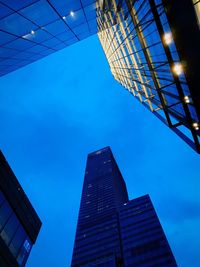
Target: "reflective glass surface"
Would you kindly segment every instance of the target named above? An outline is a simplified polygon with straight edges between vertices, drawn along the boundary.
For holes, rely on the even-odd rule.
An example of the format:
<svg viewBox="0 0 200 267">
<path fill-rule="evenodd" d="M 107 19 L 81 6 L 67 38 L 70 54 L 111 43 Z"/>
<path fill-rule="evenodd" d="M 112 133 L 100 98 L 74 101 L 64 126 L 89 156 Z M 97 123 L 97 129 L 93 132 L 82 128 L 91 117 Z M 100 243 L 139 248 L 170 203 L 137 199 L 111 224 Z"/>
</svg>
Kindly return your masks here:
<svg viewBox="0 0 200 267">
<path fill-rule="evenodd" d="M 32 243 L 29 238 L 19 220 L 16 216 L 14 212 L 1 191 L 0 192 L 0 237 L 5 243 L 8 247 L 13 256 L 15 257 L 17 261 L 20 266 L 24 266 L 26 262 L 32 246 Z"/>
<path fill-rule="evenodd" d="M 85 38 L 97 32 L 96 13 L 96 1 L 86 0 L 82 1 L 78 0 L 48 0 L 29 0 L 21 1 L 10 0 L 6 1 L 0 1 L 0 73 L 1 76 L 20 67 L 39 59 Z M 22 57 L 21 51 L 31 53 L 27 60 L 26 54 Z M 15 60 L 19 52 L 21 55 L 21 63 Z M 5 57 L 8 62 L 3 61 Z"/>
</svg>

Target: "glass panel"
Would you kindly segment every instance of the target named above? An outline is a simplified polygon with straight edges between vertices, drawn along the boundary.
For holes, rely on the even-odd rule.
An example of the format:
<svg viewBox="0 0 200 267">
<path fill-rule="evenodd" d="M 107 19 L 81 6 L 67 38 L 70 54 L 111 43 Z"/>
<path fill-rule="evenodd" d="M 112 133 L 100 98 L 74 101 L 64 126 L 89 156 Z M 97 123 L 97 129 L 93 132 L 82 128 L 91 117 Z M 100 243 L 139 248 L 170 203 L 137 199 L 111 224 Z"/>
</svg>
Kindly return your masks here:
<svg viewBox="0 0 200 267">
<path fill-rule="evenodd" d="M 0 191 L 0 207 L 2 205 L 5 200 L 3 193 Z"/>
<path fill-rule="evenodd" d="M 52 38 L 52 35 L 51 35 L 45 31 L 41 29 L 36 30 L 38 31 L 33 31 L 30 33 L 24 36 L 23 37 L 31 41 L 35 42 L 40 43 L 48 39 Z"/>
<path fill-rule="evenodd" d="M 16 257 L 20 248 L 21 247 L 23 242 L 24 242 L 26 235 L 25 231 L 24 230 L 21 225 L 20 225 L 17 230 L 17 231 L 14 236 L 12 241 L 9 246 L 9 248 L 14 257 Z"/>
<path fill-rule="evenodd" d="M 46 25 L 47 24 L 58 19 L 58 15 L 56 13 L 51 7 L 48 3 L 47 1 L 42 0 L 38 2 L 37 2 L 32 5 L 25 8 L 19 12 L 21 14 L 33 22 L 40 26 Z"/>
<path fill-rule="evenodd" d="M 56 36 L 56 37 L 62 41 L 65 41 L 75 37 L 75 36 L 71 31 L 67 31 L 67 32 L 62 33 Z M 77 40 L 78 42 L 78 39 Z"/>
<path fill-rule="evenodd" d="M 6 33 L 2 31 L 0 31 L 0 45 L 2 45 L 8 43 L 8 42 L 13 40 L 17 38 L 16 37 L 10 34 Z"/>
<path fill-rule="evenodd" d="M 0 20 L 0 29 L 4 30 L 10 33 L 20 36 L 22 36 L 29 33 L 33 30 L 36 29 L 36 26 L 32 23 L 21 16 L 19 14 L 15 13 L 11 15 L 10 15 L 5 18 Z"/>
<path fill-rule="evenodd" d="M 2 18 L 12 13 L 13 11 L 7 7 L 0 3 L 0 18 Z"/>
<path fill-rule="evenodd" d="M 0 231 L 1 231 L 5 224 L 11 214 L 11 212 L 12 212 L 10 207 L 8 203 L 7 202 L 3 202 L 5 203 L 0 207 Z"/>
<path fill-rule="evenodd" d="M 29 254 L 32 247 L 32 244 L 29 238 L 27 237 L 24 242 L 23 245 L 20 250 L 19 254 L 17 258 L 17 261 L 20 266 L 24 266 L 27 260 Z"/>
<path fill-rule="evenodd" d="M 96 19 L 96 5 L 94 2 L 93 4 L 88 6 L 84 9 L 87 19 L 87 20 Z"/>
<path fill-rule="evenodd" d="M 31 48 L 26 50 L 26 52 L 34 53 L 38 53 L 42 51 L 46 50 L 46 47 L 40 45 L 36 45 L 32 47 Z"/>
<path fill-rule="evenodd" d="M 70 28 L 72 28 L 79 25 L 83 23 L 86 23 L 85 17 L 83 12 L 82 9 L 81 10 L 75 11 L 74 10 L 73 16 L 71 15 L 66 16 L 65 20 L 67 24 L 68 24 Z"/>
<path fill-rule="evenodd" d="M 15 232 L 16 231 L 19 224 L 19 222 L 17 218 L 14 213 L 13 213 L 11 217 L 9 219 L 1 234 L 1 236 L 5 243 L 8 245 L 12 239 Z"/>
<path fill-rule="evenodd" d="M 46 30 L 53 35 L 57 35 L 58 34 L 66 31 L 67 29 L 68 31 L 68 28 L 66 24 L 61 20 L 58 20 L 54 22 L 50 24 L 49 24 L 44 27 L 45 29 Z"/>
<path fill-rule="evenodd" d="M 61 42 L 56 38 L 52 38 L 44 42 L 43 43 L 43 44 L 49 47 L 55 48 L 54 47 L 54 46 L 59 44 Z"/>
<path fill-rule="evenodd" d="M 9 48 L 16 49 L 22 51 L 27 49 L 33 46 L 35 44 L 31 42 L 21 38 L 19 38 L 11 42 L 4 46 L 7 48 Z"/>
<path fill-rule="evenodd" d="M 72 11 L 73 11 L 77 10 L 81 8 L 80 0 L 73 1 L 71 0 L 64 0 L 66 1 L 60 0 L 50 0 L 50 1 L 52 4 L 61 15 L 63 16 L 68 14 Z"/>
<path fill-rule="evenodd" d="M 81 0 L 82 4 L 84 7 L 92 4 L 92 3 L 95 4 L 96 2 L 96 0 Z"/>
<path fill-rule="evenodd" d="M 19 0 L 21 1 L 17 0 L 4 0 L 6 4 L 7 5 L 15 10 L 18 10 L 31 4 L 38 1 L 39 0 Z"/>
</svg>

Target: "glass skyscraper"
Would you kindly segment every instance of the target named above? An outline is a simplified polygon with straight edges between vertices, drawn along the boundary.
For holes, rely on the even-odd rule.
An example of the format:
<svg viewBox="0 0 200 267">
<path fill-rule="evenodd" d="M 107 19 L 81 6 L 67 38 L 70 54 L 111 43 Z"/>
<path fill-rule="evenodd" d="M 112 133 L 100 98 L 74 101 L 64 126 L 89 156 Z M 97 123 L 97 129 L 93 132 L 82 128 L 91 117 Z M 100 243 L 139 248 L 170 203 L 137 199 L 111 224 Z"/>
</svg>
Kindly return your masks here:
<svg viewBox="0 0 200 267">
<path fill-rule="evenodd" d="M 121 84 L 138 100 L 200 154 L 200 101 L 199 88 L 200 80 L 199 69 L 200 55 L 199 51 L 200 43 L 199 25 L 200 17 L 200 2 L 196 0 L 140 0 L 134 1 L 126 0 L 27 0 L 22 1 L 8 0 L 0 2 L 0 77 L 10 72 L 35 61 L 87 37 L 97 33 L 114 77 Z"/>
<path fill-rule="evenodd" d="M 89 267 L 93 266 L 104 267 L 131 267 L 135 266 L 140 267 L 148 266 L 177 267 L 176 263 L 151 201 L 148 195 L 143 196 L 129 201 L 126 186 L 124 181 L 110 148 L 106 147 L 88 155 L 82 194 L 75 240 L 73 253 L 71 267 Z"/>
<path fill-rule="evenodd" d="M 41 227 L 41 222 L 37 214 L 31 204 L 29 200 L 18 181 L 7 162 L 1 151 L 0 152 L 0 267 L 21 267 L 25 266 L 27 260 L 33 245 L 36 241 L 39 231 Z"/>
</svg>

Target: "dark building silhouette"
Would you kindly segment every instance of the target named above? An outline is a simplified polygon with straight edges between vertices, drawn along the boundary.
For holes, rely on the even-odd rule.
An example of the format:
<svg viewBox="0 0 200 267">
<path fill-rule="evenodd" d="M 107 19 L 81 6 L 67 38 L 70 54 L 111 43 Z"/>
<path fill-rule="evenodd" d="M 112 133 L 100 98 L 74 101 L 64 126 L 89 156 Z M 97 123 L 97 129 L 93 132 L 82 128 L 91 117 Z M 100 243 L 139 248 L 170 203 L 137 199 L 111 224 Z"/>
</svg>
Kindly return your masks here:
<svg viewBox="0 0 200 267">
<path fill-rule="evenodd" d="M 0 76 L 8 73 L 42 58 L 48 55 L 97 33 L 111 69 L 114 78 L 126 88 L 130 93 L 195 150 L 200 154 L 200 101 L 199 88 L 200 80 L 199 69 L 200 55 L 199 51 L 200 43 L 199 25 L 200 21 L 200 2 L 196 0 L 140 0 L 136 1 L 126 0 L 30 0 L 22 1 L 9 0 L 0 2 Z"/>
<path fill-rule="evenodd" d="M 8 164 L 6 160 L 1 151 L 0 152 L 0 267 L 24 267 L 30 252 L 32 247 L 35 242 L 39 232 L 41 226 L 41 222 L 39 218 L 27 197 L 17 179 Z"/>
<path fill-rule="evenodd" d="M 115 267 L 120 266 L 127 267 L 131 267 L 135 266 L 140 267 L 148 266 L 177 267 L 176 263 L 151 201 L 148 195 L 129 201 L 125 183 L 111 151 L 109 146 L 88 155 L 80 207 L 76 234 L 71 267 L 88 267 L 92 266 L 105 267 Z"/>
</svg>

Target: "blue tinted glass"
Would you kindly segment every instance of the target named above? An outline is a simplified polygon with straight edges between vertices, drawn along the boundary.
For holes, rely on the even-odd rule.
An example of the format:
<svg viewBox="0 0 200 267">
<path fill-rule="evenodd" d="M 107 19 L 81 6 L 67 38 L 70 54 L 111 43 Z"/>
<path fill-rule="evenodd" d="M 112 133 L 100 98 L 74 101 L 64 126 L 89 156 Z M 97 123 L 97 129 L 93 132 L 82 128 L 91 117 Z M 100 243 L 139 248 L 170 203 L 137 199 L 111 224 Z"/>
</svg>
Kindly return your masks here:
<svg viewBox="0 0 200 267">
<path fill-rule="evenodd" d="M 88 28 L 87 24 L 83 24 L 79 26 L 78 26 L 73 29 L 74 33 L 77 35 L 88 31 Z"/>
<path fill-rule="evenodd" d="M 45 31 L 41 29 L 38 29 L 38 30 L 28 34 L 23 37 L 26 38 L 28 40 L 38 43 L 40 43 L 48 39 L 52 38 L 52 35 L 51 35 Z"/>
<path fill-rule="evenodd" d="M 62 49 L 66 47 L 66 44 L 62 43 L 61 43 L 58 45 L 54 46 L 54 49 L 58 50 Z"/>
<path fill-rule="evenodd" d="M 4 202 L 2 206 L 0 208 L 0 229 L 1 231 L 4 226 L 6 222 L 11 214 L 11 212 L 12 212 L 10 207 L 8 203 L 6 202 Z"/>
<path fill-rule="evenodd" d="M 77 43 L 77 39 L 76 38 L 72 38 L 72 39 L 65 41 L 66 46 L 67 45 L 71 45 L 75 43 L 76 41 Z"/>
<path fill-rule="evenodd" d="M 83 6 L 87 6 L 93 3 L 96 3 L 96 0 L 81 0 Z"/>
<path fill-rule="evenodd" d="M 68 31 L 63 33 L 62 33 L 56 36 L 56 37 L 62 41 L 65 41 L 75 37 L 76 36 L 72 33 L 74 32 Z"/>
<path fill-rule="evenodd" d="M 83 23 L 86 23 L 85 17 L 83 12 L 82 9 L 81 10 L 75 11 L 74 12 L 73 16 L 69 15 L 66 16 L 65 20 L 67 24 L 68 24 L 70 28 L 72 28 L 79 25 Z"/>
<path fill-rule="evenodd" d="M 13 11 L 7 7 L 0 3 L 0 18 L 2 18 L 12 13 Z"/>
<path fill-rule="evenodd" d="M 42 0 L 38 2 L 37 2 L 30 6 L 19 11 L 20 15 L 21 14 L 33 22 L 40 26 L 46 25 L 47 24 L 58 19 L 58 15 L 56 13 L 51 7 L 46 0 Z M 39 9 L 39 13 L 38 11 Z"/>
<path fill-rule="evenodd" d="M 42 43 L 45 44 L 43 45 L 54 48 L 54 46 L 59 44 L 61 42 L 59 40 L 55 38 L 52 38 Z"/>
<path fill-rule="evenodd" d="M 14 257 L 16 257 L 23 242 L 24 242 L 26 235 L 25 231 L 24 230 L 20 224 L 9 246 L 9 248 Z"/>
<path fill-rule="evenodd" d="M 0 65 L 7 66 L 11 66 L 19 62 L 17 61 L 19 60 L 10 58 L 2 61 L 1 61 Z"/>
<path fill-rule="evenodd" d="M 15 49 L 22 51 L 31 47 L 35 44 L 31 42 L 21 38 L 19 38 L 5 45 L 6 48 L 10 48 Z"/>
<path fill-rule="evenodd" d="M 15 50 L 3 47 L 0 47 L 0 58 L 6 58 L 11 57 L 17 54 L 18 52 L 19 51 Z"/>
<path fill-rule="evenodd" d="M 21 248 L 20 247 L 20 251 L 17 258 L 17 261 L 20 266 L 24 266 L 24 265 L 26 262 L 29 254 L 32 247 L 32 244 L 29 238 L 27 236 Z"/>
<path fill-rule="evenodd" d="M 68 30 L 68 28 L 66 24 L 61 20 L 58 20 L 54 22 L 50 24 L 49 24 L 43 28 L 45 28 L 45 30 L 46 30 L 50 33 L 54 35 L 61 33 L 67 30 Z"/>
<path fill-rule="evenodd" d="M 2 2 L 9 6 L 9 7 L 15 9 L 13 10 L 18 10 L 31 4 L 38 1 L 39 0 L 2 0 L 4 1 L 0 1 Z"/>
<path fill-rule="evenodd" d="M 15 59 L 23 59 L 21 60 L 25 59 L 25 60 L 30 58 L 32 55 L 32 53 L 24 52 L 25 51 L 21 52 L 14 56 Z"/>
<path fill-rule="evenodd" d="M 68 0 L 62 1 L 64 0 L 50 0 L 51 3 L 62 16 L 69 14 L 72 10 L 73 11 L 77 10 L 81 8 L 81 5 L 80 0 L 75 0 L 77 1 Z"/>
<path fill-rule="evenodd" d="M 2 205 L 5 200 L 3 193 L 0 191 L 0 207 Z"/>
<path fill-rule="evenodd" d="M 90 5 L 85 7 L 84 10 L 88 21 L 89 20 L 97 18 L 96 17 L 96 4 L 94 3 Z"/>
<path fill-rule="evenodd" d="M 6 33 L 2 31 L 0 31 L 0 45 L 2 45 L 8 43 L 8 42 L 13 40 L 17 38 L 16 37 L 10 34 Z"/>
<path fill-rule="evenodd" d="M 47 56 L 46 55 L 52 54 L 51 53 L 55 52 L 55 51 L 51 49 L 47 49 L 43 51 L 42 50 L 41 55 Z"/>
<path fill-rule="evenodd" d="M 42 51 L 46 50 L 46 47 L 40 45 L 36 45 L 26 50 L 26 52 L 34 53 L 38 53 Z"/>
<path fill-rule="evenodd" d="M 8 245 L 12 239 L 15 232 L 19 224 L 19 222 L 17 218 L 14 213 L 12 215 L 6 223 L 5 227 L 4 228 L 1 233 L 1 236 L 5 243 Z"/>
<path fill-rule="evenodd" d="M 4 30 L 10 33 L 20 36 L 22 36 L 31 32 L 32 29 L 33 31 L 36 27 L 35 25 L 18 14 L 16 13 L 14 13 L 0 20 L 0 29 Z"/>
</svg>

